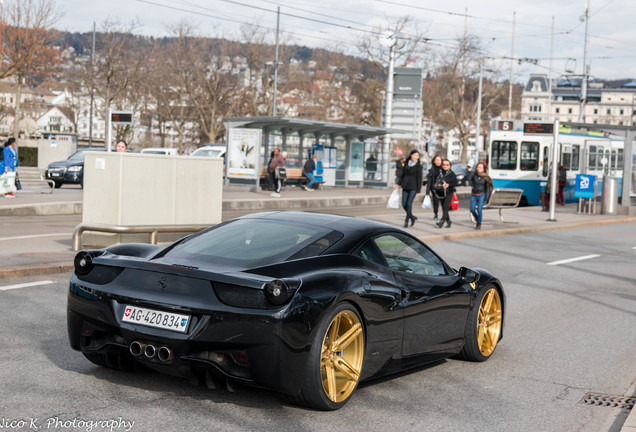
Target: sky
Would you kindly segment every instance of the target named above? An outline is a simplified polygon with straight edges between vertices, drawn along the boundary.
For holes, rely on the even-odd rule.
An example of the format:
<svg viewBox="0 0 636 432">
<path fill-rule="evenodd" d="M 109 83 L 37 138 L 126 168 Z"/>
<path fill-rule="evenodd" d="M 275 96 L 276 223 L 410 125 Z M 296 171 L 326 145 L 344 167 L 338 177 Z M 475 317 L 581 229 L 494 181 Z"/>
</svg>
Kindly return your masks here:
<svg viewBox="0 0 636 432">
<path fill-rule="evenodd" d="M 106 1 L 78 0 L 56 0 L 62 11 L 55 28 L 73 32 L 89 32 L 96 21 L 98 30 L 105 20 L 116 20 L 124 24 L 138 21 L 135 33 L 152 36 L 169 35 L 167 28 L 183 20 L 195 26 L 201 35 L 240 40 L 240 29 L 242 25 L 258 26 L 269 30 L 273 44 L 276 25 L 276 8 L 280 7 L 280 30 L 286 32 L 285 40 L 311 47 L 336 48 L 355 55 L 357 41 L 365 34 L 374 36 L 374 28 L 388 26 L 407 15 L 430 42 L 422 47 L 422 59 L 428 53 L 453 46 L 465 31 L 480 38 L 483 45 L 483 55 L 505 72 L 501 79 L 507 79 L 512 68 L 514 82 L 525 82 L 531 73 L 549 73 L 551 62 L 553 78 L 583 73 L 585 31 L 584 12 L 588 1 L 588 57 L 589 71 L 593 79 L 636 79 L 636 33 L 634 0 L 472 0 L 447 0 L 443 1 L 417 0 L 114 0 Z M 554 17 L 554 37 L 550 36 Z M 410 66 L 419 66 L 417 58 Z"/>
</svg>

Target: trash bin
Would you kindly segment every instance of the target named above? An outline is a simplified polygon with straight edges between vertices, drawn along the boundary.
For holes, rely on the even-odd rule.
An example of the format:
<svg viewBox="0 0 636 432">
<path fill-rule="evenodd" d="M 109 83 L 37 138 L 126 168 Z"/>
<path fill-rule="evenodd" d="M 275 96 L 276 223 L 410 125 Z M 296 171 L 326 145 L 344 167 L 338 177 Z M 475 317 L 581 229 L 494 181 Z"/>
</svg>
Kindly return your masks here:
<svg viewBox="0 0 636 432">
<path fill-rule="evenodd" d="M 618 199 L 619 179 L 615 177 L 603 176 L 603 180 L 601 200 L 601 214 L 617 215 Z"/>
</svg>

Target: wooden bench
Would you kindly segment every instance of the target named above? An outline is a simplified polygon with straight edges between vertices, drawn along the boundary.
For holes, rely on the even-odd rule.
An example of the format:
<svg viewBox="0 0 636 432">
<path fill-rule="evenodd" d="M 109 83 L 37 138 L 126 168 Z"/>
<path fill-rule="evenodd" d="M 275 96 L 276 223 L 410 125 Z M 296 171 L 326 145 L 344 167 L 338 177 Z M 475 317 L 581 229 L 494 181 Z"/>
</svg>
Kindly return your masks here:
<svg viewBox="0 0 636 432">
<path fill-rule="evenodd" d="M 501 222 L 508 223 L 519 223 L 517 222 L 509 222 L 504 220 L 502 214 L 502 210 L 509 208 L 513 208 L 518 207 L 523 193 L 523 189 L 499 188 L 495 188 L 492 192 L 488 201 L 484 206 L 484 209 L 498 209 Z"/>
<path fill-rule="evenodd" d="M 303 168 L 286 168 L 286 179 L 285 183 L 292 184 L 299 184 L 308 179 L 303 175 Z M 268 173 L 266 168 L 262 167 L 260 171 L 260 178 L 266 182 L 268 177 Z"/>
</svg>

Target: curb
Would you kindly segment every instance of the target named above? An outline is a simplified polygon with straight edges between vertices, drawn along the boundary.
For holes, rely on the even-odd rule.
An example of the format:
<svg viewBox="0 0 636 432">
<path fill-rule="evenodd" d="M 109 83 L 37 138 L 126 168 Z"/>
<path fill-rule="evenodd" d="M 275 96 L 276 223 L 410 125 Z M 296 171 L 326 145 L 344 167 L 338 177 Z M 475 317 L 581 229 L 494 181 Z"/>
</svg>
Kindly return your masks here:
<svg viewBox="0 0 636 432">
<path fill-rule="evenodd" d="M 385 205 L 388 200 L 388 195 L 382 195 L 359 197 L 336 197 L 314 198 L 275 198 L 266 196 L 262 198 L 226 200 L 222 201 L 222 211 L 245 210 L 275 210 L 304 209 L 338 207 L 366 206 Z M 60 202 L 20 205 L 0 207 L 0 216 L 27 216 L 50 215 L 65 215 L 82 214 L 84 204 L 80 201 L 75 202 Z M 461 192 L 457 194 L 460 199 L 466 199 L 470 197 L 469 193 Z M 421 203 L 421 200 L 415 201 Z"/>
<path fill-rule="evenodd" d="M 82 214 L 83 202 L 54 202 L 52 203 L 29 204 L 3 207 L 0 207 L 0 216 L 27 216 L 50 215 L 65 215 Z"/>
<path fill-rule="evenodd" d="M 433 242 L 443 240 L 452 240 L 478 238 L 504 235 L 554 231 L 564 229 L 571 229 L 592 226 L 610 225 L 614 224 L 623 223 L 636 222 L 636 217 L 631 216 L 616 219 L 594 220 L 579 222 L 574 222 L 561 225 L 553 225 L 529 227 L 524 227 L 506 228 L 490 230 L 455 233 L 442 234 L 430 236 L 419 236 L 418 238 L 425 242 Z"/>
<path fill-rule="evenodd" d="M 73 263 L 62 262 L 62 263 L 41 264 L 37 264 L 5 267 L 0 270 L 0 279 L 42 275 L 46 274 L 61 273 L 70 273 L 74 268 Z"/>
</svg>

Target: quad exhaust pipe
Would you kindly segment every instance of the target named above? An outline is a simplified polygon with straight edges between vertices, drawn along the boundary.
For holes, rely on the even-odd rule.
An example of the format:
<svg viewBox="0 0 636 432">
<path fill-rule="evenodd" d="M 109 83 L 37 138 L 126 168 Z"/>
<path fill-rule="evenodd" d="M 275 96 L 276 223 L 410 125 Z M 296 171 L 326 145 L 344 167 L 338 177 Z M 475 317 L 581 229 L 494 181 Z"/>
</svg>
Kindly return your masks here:
<svg viewBox="0 0 636 432">
<path fill-rule="evenodd" d="M 149 359 L 157 358 L 160 362 L 167 363 L 171 362 L 173 358 L 173 353 L 171 349 L 165 346 L 157 346 L 150 344 L 145 344 L 139 341 L 134 341 L 129 345 L 129 350 L 132 355 L 136 357 L 144 356 Z"/>
</svg>

